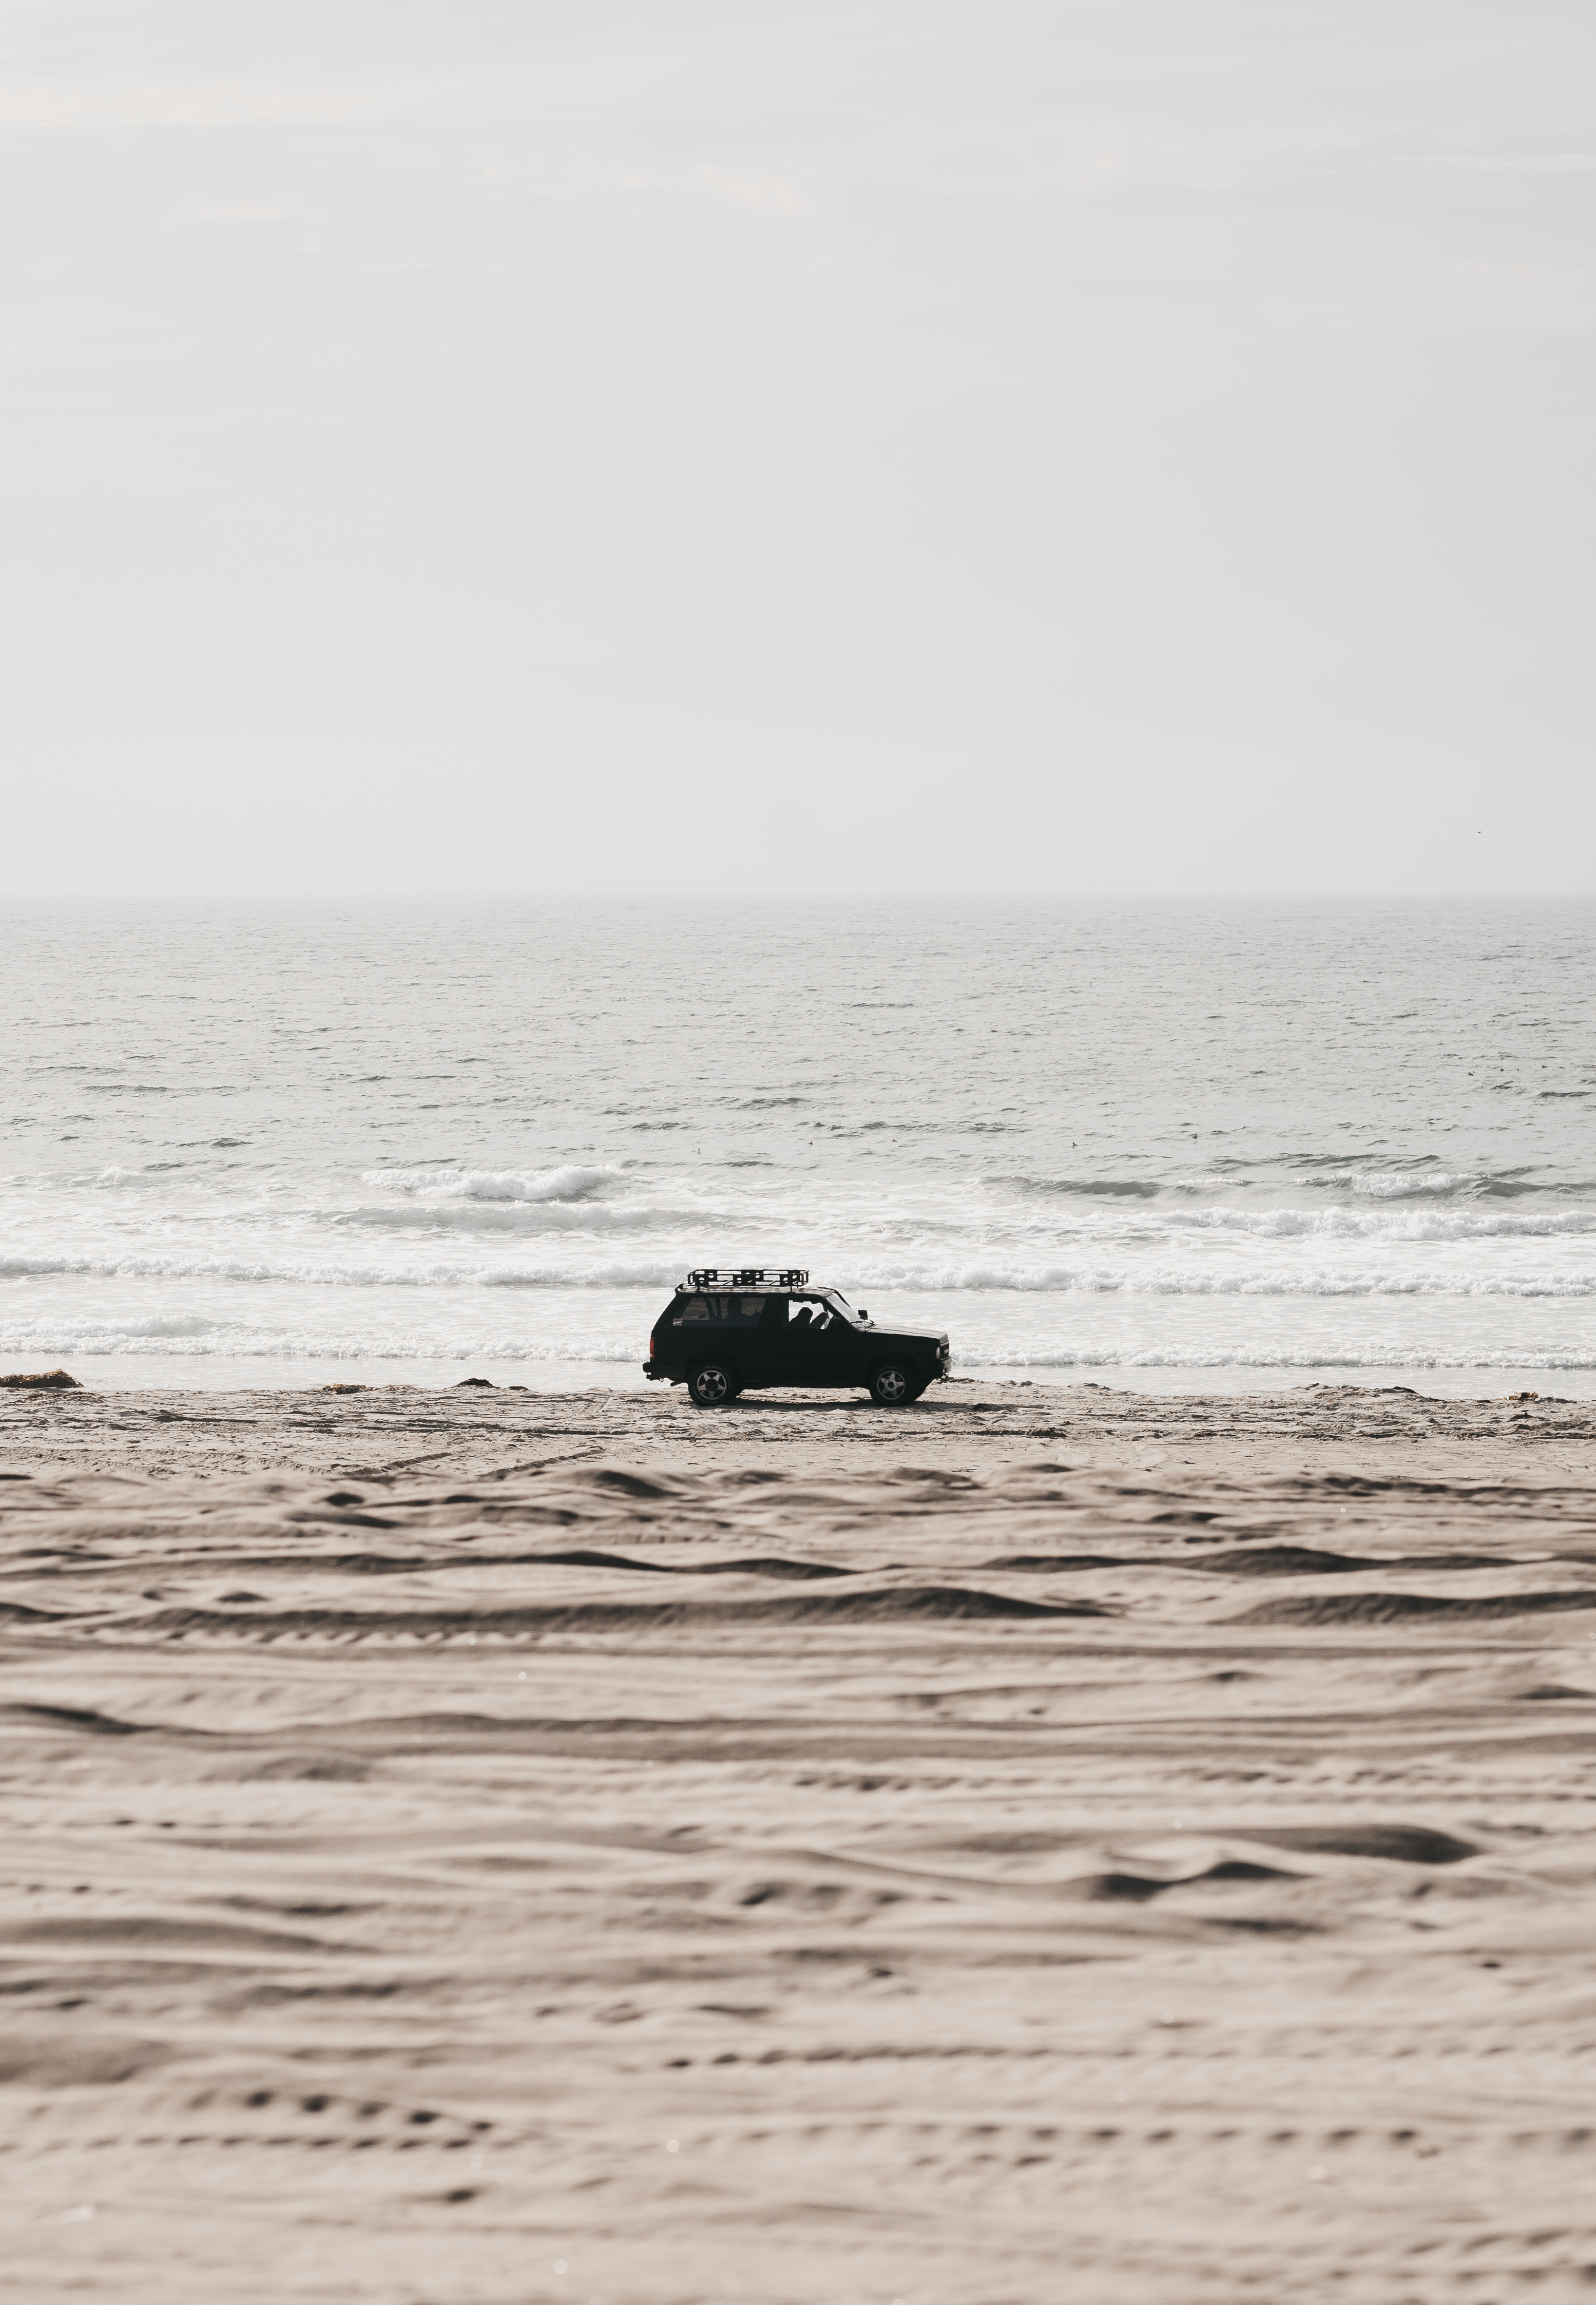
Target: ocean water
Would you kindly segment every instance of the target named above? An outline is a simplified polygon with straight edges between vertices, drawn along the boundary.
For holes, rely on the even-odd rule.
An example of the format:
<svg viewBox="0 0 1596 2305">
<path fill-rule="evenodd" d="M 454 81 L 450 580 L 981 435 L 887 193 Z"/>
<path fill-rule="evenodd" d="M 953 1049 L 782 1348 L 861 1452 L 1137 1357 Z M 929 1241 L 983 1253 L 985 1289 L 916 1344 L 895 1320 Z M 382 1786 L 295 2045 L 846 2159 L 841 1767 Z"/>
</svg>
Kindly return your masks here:
<svg viewBox="0 0 1596 2305">
<path fill-rule="evenodd" d="M 448 1382 L 471 1373 L 528 1384 L 637 1382 L 649 1325 L 676 1277 L 696 1262 L 801 1263 L 884 1320 L 949 1331 L 958 1370 L 1171 1386 L 1347 1378 L 1444 1391 L 1596 1392 L 1596 902 L 1583 900 L 804 902 L 700 896 L 653 904 L 10 906 L 0 1061 L 0 1365 L 66 1364 L 94 1383 L 310 1382 L 328 1376 Z"/>
</svg>

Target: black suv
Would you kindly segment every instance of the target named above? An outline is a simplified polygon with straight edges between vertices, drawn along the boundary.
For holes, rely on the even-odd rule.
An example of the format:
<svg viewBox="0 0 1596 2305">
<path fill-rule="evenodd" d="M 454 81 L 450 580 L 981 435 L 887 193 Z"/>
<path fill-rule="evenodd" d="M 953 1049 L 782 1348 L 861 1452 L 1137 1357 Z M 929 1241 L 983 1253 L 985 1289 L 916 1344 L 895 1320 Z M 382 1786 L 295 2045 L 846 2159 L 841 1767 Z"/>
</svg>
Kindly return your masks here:
<svg viewBox="0 0 1596 2305">
<path fill-rule="evenodd" d="M 879 1331 L 865 1312 L 853 1310 L 835 1289 L 810 1287 L 807 1272 L 745 1270 L 692 1272 L 655 1323 L 643 1371 L 648 1379 L 686 1383 L 692 1399 L 700 1408 L 720 1407 L 751 1387 L 864 1387 L 880 1407 L 900 1406 L 916 1399 L 930 1383 L 949 1374 L 948 1337 Z"/>
</svg>

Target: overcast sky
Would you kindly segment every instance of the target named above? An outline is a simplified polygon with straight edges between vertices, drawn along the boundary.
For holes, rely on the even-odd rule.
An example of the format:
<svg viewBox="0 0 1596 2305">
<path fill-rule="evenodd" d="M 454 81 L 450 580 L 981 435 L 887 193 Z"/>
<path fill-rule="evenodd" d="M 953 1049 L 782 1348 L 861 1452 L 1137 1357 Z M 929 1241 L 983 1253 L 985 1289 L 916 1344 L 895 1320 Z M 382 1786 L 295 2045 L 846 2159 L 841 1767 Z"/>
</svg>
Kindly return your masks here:
<svg viewBox="0 0 1596 2305">
<path fill-rule="evenodd" d="M 634 890 L 1592 889 L 1595 886 L 1596 6 L 1584 0 L 0 0 L 0 241 L 4 259 L 0 887 L 15 893 Z"/>
</svg>

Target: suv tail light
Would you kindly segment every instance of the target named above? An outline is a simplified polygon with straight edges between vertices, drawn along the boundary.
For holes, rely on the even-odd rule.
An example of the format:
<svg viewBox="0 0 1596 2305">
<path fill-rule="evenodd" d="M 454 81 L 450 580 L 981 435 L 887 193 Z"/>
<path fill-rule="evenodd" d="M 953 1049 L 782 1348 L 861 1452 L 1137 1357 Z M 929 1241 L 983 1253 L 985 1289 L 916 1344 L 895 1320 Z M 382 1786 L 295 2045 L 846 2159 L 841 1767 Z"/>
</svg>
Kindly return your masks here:
<svg viewBox="0 0 1596 2305">
<path fill-rule="evenodd" d="M 651 1332 L 649 1340 L 647 1357 L 651 1361 L 655 1356 L 655 1341 L 654 1337 Z"/>
</svg>

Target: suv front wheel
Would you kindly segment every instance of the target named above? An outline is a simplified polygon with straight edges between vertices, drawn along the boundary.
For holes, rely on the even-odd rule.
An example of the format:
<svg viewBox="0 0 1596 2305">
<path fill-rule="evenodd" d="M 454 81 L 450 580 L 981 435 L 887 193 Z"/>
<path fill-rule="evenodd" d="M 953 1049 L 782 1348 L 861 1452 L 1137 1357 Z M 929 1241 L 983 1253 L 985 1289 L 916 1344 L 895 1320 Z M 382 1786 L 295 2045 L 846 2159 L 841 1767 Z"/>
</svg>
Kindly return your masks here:
<svg viewBox="0 0 1596 2305">
<path fill-rule="evenodd" d="M 694 1404 L 703 1409 L 725 1405 L 734 1398 L 739 1389 L 732 1374 L 724 1365 L 712 1362 L 695 1368 L 689 1376 L 688 1389 Z"/>
<path fill-rule="evenodd" d="M 887 1360 L 879 1365 L 871 1374 L 870 1384 L 870 1396 L 877 1405 L 889 1407 L 905 1405 L 918 1397 L 921 1387 L 915 1372 L 902 1361 Z"/>
</svg>

